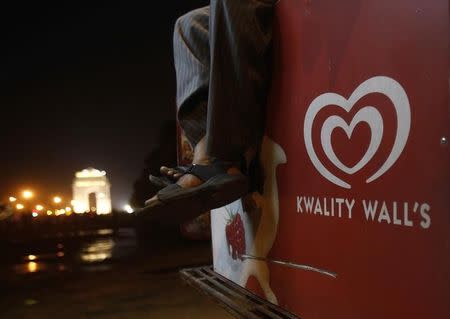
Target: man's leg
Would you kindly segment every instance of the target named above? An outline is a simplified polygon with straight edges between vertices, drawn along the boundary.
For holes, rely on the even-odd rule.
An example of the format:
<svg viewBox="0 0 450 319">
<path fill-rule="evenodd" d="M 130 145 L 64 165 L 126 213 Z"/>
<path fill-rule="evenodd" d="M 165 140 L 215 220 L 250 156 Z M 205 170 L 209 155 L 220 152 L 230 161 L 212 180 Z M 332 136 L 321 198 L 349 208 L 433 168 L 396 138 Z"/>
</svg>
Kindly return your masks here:
<svg viewBox="0 0 450 319">
<path fill-rule="evenodd" d="M 206 119 L 210 69 L 209 20 L 209 6 L 192 11 L 184 15 L 177 20 L 175 26 L 173 43 L 174 47 L 174 61 L 176 73 L 177 93 L 176 101 L 178 110 L 177 115 L 180 126 L 182 127 L 189 141 L 194 148 L 206 132 Z"/>
<path fill-rule="evenodd" d="M 202 146 L 197 152 L 197 158 L 209 156 L 225 160 L 238 161 L 249 147 L 258 147 L 263 131 L 265 107 L 269 81 L 270 53 L 272 30 L 273 6 L 276 0 L 211 0 L 211 6 L 192 11 L 178 19 L 175 27 L 174 42 L 175 64 L 177 75 L 177 91 L 178 119 L 188 138 L 194 146 L 202 139 Z M 167 172 L 166 167 L 163 172 Z"/>
<path fill-rule="evenodd" d="M 187 125 L 185 121 L 201 103 L 192 103 L 192 101 L 203 101 L 207 98 L 207 116 L 205 136 L 196 142 L 195 152 L 200 154 L 199 158 L 194 157 L 194 162 L 210 165 L 212 158 L 217 159 L 212 169 L 195 167 L 200 175 L 209 174 L 218 168 L 217 163 L 236 162 L 240 161 L 247 149 L 258 145 L 263 131 L 263 118 L 268 86 L 268 67 L 267 59 L 271 42 L 271 28 L 274 0 L 211 0 L 209 23 L 209 65 L 205 62 L 207 49 L 204 45 L 205 23 L 201 23 L 189 16 L 177 21 L 177 26 L 183 26 L 186 20 L 189 33 L 176 31 L 175 42 L 177 77 L 177 103 L 179 107 L 178 116 L 182 127 Z M 239 166 L 223 166 L 227 174 L 220 173 L 202 188 L 196 188 L 196 192 L 180 192 L 182 188 L 197 186 L 203 182 L 194 175 L 188 174 L 182 176 L 177 183 L 181 188 L 168 187 L 146 203 L 151 212 L 167 213 L 162 208 L 186 207 L 184 219 L 202 212 L 225 204 L 243 195 L 246 190 L 248 182 L 239 171 Z M 209 89 L 205 71 L 209 67 Z M 196 203 L 194 194 L 201 194 L 201 199 Z M 206 197 L 209 193 L 214 190 L 214 197 Z M 197 41 L 192 41 L 197 35 Z"/>
<path fill-rule="evenodd" d="M 212 157 L 230 161 L 238 161 L 250 147 L 258 147 L 263 133 L 265 106 L 269 85 L 270 55 L 272 32 L 273 7 L 276 0 L 211 0 L 210 7 L 210 25 L 209 29 L 210 47 L 210 71 L 206 136 L 207 154 Z"/>
<path fill-rule="evenodd" d="M 194 150 L 194 163 L 199 163 L 206 157 L 205 146 L 206 123 L 209 83 L 210 66 L 209 21 L 209 7 L 204 7 L 192 11 L 178 18 L 175 24 L 173 41 L 174 53 L 174 62 L 176 73 L 177 97 L 176 96 L 178 122 Z M 174 170 L 162 165 L 161 173 L 178 179 L 181 174 Z"/>
</svg>

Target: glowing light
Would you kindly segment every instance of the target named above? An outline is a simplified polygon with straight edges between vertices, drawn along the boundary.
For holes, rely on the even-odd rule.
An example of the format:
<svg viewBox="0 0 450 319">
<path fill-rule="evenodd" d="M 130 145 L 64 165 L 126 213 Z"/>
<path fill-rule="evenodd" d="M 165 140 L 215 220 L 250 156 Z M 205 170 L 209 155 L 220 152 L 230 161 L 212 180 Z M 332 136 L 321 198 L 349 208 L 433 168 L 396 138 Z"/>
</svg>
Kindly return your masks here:
<svg viewBox="0 0 450 319">
<path fill-rule="evenodd" d="M 25 199 L 29 199 L 33 197 L 34 195 L 34 193 L 32 191 L 28 190 L 24 190 L 22 193 L 23 198 Z"/>
<path fill-rule="evenodd" d="M 38 269 L 38 264 L 35 262 L 29 262 L 28 265 L 28 271 L 31 273 L 36 272 Z"/>
<path fill-rule="evenodd" d="M 101 229 L 97 231 L 97 234 L 100 235 L 108 235 L 113 234 L 113 230 L 111 229 Z"/>
<path fill-rule="evenodd" d="M 110 192 L 110 184 L 105 171 L 101 171 L 93 168 L 88 168 L 75 173 L 75 178 L 72 185 L 73 189 L 73 198 L 74 202 L 71 203 L 73 207 L 73 211 L 78 214 L 89 212 L 94 212 L 98 215 L 105 214 L 109 214 L 112 212 Z M 96 200 L 96 204 L 94 205 L 90 204 L 89 199 L 90 194 L 95 195 Z M 95 209 L 91 208 L 95 206 Z"/>
<path fill-rule="evenodd" d="M 57 253 L 58 258 L 59 257 L 63 257 L 65 255 L 64 252 L 61 251 Z"/>
<path fill-rule="evenodd" d="M 100 262 L 106 260 L 106 259 L 111 257 L 111 254 L 109 253 L 90 253 L 86 254 L 81 254 L 81 259 L 86 262 Z"/>
<path fill-rule="evenodd" d="M 9 198 L 10 203 L 11 202 L 16 202 L 17 200 L 15 197 L 11 196 Z"/>
<path fill-rule="evenodd" d="M 89 168 L 85 169 L 81 170 L 83 171 L 77 172 L 75 174 L 77 178 L 86 178 L 101 177 L 106 175 L 106 172 L 104 171 L 100 171 L 96 169 L 92 168 Z"/>
<path fill-rule="evenodd" d="M 123 207 L 124 211 L 130 214 L 134 212 L 133 208 L 128 204 Z"/>
<path fill-rule="evenodd" d="M 57 196 L 56 195 L 53 199 L 53 202 L 57 204 L 61 203 L 62 201 L 61 197 Z"/>
<path fill-rule="evenodd" d="M 103 187 L 107 185 L 104 181 L 77 181 L 76 183 L 75 181 L 75 186 L 78 187 L 92 187 L 96 186 Z"/>
<path fill-rule="evenodd" d="M 57 216 L 64 215 L 66 213 L 64 209 L 58 209 L 56 210 L 55 211 L 55 215 Z"/>
<path fill-rule="evenodd" d="M 45 208 L 41 205 L 37 205 L 35 206 L 36 210 L 41 211 Z"/>
<path fill-rule="evenodd" d="M 17 205 L 16 203 L 16 208 L 17 210 L 21 210 L 24 209 L 24 205 L 23 205 L 19 203 Z"/>
<path fill-rule="evenodd" d="M 53 215 L 53 212 L 51 210 L 47 210 L 47 214 L 48 216 Z"/>
<path fill-rule="evenodd" d="M 114 241 L 111 239 L 104 240 L 100 240 L 95 242 L 91 244 L 87 247 L 85 247 L 80 255 L 82 261 L 87 262 L 100 262 L 105 260 L 111 258 L 113 249 L 115 245 Z"/>
<path fill-rule="evenodd" d="M 71 212 L 72 211 L 71 207 L 66 207 L 65 210 L 67 212 Z"/>
<path fill-rule="evenodd" d="M 37 212 L 33 212 L 32 215 L 33 219 L 34 218 L 38 217 L 38 213 Z"/>
<path fill-rule="evenodd" d="M 73 207 L 74 212 L 78 214 L 81 214 L 85 213 L 85 210 L 83 205 L 77 201 L 72 199 L 71 204 Z"/>
<path fill-rule="evenodd" d="M 27 256 L 28 260 L 32 261 L 36 260 L 37 257 L 34 255 L 29 255 Z"/>
<path fill-rule="evenodd" d="M 101 199 L 97 201 L 96 213 L 99 215 L 108 214 L 112 213 L 111 212 L 111 206 L 110 199 L 106 199 L 105 197 L 105 199 Z"/>
</svg>

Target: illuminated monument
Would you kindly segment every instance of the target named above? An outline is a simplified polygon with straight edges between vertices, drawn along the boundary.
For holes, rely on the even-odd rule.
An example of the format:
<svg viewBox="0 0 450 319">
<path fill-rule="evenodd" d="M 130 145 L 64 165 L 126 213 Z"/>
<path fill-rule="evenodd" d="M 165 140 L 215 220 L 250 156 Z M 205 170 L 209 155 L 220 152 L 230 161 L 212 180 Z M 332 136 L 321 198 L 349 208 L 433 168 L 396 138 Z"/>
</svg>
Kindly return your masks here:
<svg viewBox="0 0 450 319">
<path fill-rule="evenodd" d="M 105 171 L 100 171 L 93 168 L 88 168 L 76 173 L 73 185 L 73 201 L 74 211 L 77 213 L 83 213 L 89 211 L 94 211 L 98 214 L 110 214 L 112 209 L 111 203 L 110 188 L 110 184 Z"/>
</svg>

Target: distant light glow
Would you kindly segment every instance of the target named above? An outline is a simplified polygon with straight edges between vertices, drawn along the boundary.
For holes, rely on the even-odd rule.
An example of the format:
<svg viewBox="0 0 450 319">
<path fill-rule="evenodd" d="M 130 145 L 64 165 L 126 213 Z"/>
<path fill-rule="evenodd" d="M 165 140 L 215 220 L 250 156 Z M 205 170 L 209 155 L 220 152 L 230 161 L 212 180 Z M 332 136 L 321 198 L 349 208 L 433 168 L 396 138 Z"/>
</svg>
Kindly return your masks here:
<svg viewBox="0 0 450 319">
<path fill-rule="evenodd" d="M 86 247 L 85 247 L 80 255 L 82 261 L 87 262 L 100 262 L 105 260 L 111 258 L 113 249 L 115 245 L 114 241 L 111 239 L 107 239 L 105 240 L 100 240 L 90 244 Z"/>
<path fill-rule="evenodd" d="M 32 261 L 36 260 L 37 257 L 34 255 L 29 255 L 27 256 L 28 260 Z"/>
<path fill-rule="evenodd" d="M 16 202 L 17 200 L 15 197 L 11 196 L 9 198 L 10 203 L 11 202 Z"/>
<path fill-rule="evenodd" d="M 94 212 L 98 215 L 109 214 L 112 212 L 110 192 L 110 184 L 105 172 L 91 167 L 75 173 L 75 178 L 72 185 L 73 189 L 73 200 L 72 204 L 74 212 L 78 214 L 89 212 Z M 89 198 L 90 193 L 95 195 L 95 204 L 90 203 Z"/>
<path fill-rule="evenodd" d="M 55 211 L 55 215 L 57 216 L 64 215 L 66 213 L 65 209 L 58 209 Z"/>
<path fill-rule="evenodd" d="M 61 197 L 57 196 L 56 195 L 53 199 L 53 202 L 57 204 L 62 202 L 62 201 Z"/>
<path fill-rule="evenodd" d="M 100 235 L 108 235 L 113 234 L 113 230 L 111 229 L 101 229 L 97 231 L 97 234 Z"/>
<path fill-rule="evenodd" d="M 67 212 L 71 212 L 72 211 L 71 207 L 66 207 L 65 210 Z"/>
<path fill-rule="evenodd" d="M 102 198 L 104 199 L 99 199 L 97 202 L 97 207 L 95 207 L 96 214 L 100 215 L 105 214 L 110 214 L 111 212 L 111 203 L 109 198 L 109 200 L 106 198 Z"/>
<path fill-rule="evenodd" d="M 75 174 L 77 178 L 86 178 L 101 177 L 106 175 L 106 173 L 105 171 L 101 171 L 93 168 L 86 168 L 88 169 L 84 169 L 81 171 L 75 173 L 77 174 Z"/>
<path fill-rule="evenodd" d="M 124 211 L 130 214 L 134 212 L 133 208 L 128 204 L 123 207 Z"/>
<path fill-rule="evenodd" d="M 34 195 L 34 193 L 32 191 L 28 190 L 24 190 L 22 193 L 23 198 L 25 199 L 29 199 L 33 197 Z"/>
<path fill-rule="evenodd" d="M 24 209 L 24 205 L 19 203 L 17 205 L 16 203 L 16 208 L 17 210 L 21 210 Z"/>
<path fill-rule="evenodd" d="M 78 214 L 82 214 L 85 213 L 85 209 L 83 205 L 77 201 L 75 200 L 71 200 L 71 204 L 73 207 L 74 212 Z"/>
<path fill-rule="evenodd" d="M 31 273 L 33 273 L 37 271 L 38 269 L 38 264 L 35 262 L 29 262 L 27 266 L 28 267 L 28 271 Z"/>
<path fill-rule="evenodd" d="M 35 206 L 36 210 L 41 211 L 45 208 L 41 205 L 37 205 Z"/>
<path fill-rule="evenodd" d="M 38 213 L 37 212 L 33 212 L 32 215 L 33 219 L 34 218 L 38 217 Z"/>
<path fill-rule="evenodd" d="M 58 258 L 59 257 L 63 257 L 65 255 L 64 252 L 60 251 L 58 252 L 57 253 Z"/>
<path fill-rule="evenodd" d="M 47 210 L 47 214 L 48 216 L 53 215 L 53 212 L 51 210 Z"/>
<path fill-rule="evenodd" d="M 76 187 L 92 187 L 96 186 L 103 187 L 107 185 L 106 182 L 102 181 L 76 181 L 75 184 Z"/>
<path fill-rule="evenodd" d="M 81 259 L 85 262 L 100 262 L 106 260 L 107 258 L 111 258 L 111 253 L 87 253 L 85 254 L 81 254 Z"/>
</svg>

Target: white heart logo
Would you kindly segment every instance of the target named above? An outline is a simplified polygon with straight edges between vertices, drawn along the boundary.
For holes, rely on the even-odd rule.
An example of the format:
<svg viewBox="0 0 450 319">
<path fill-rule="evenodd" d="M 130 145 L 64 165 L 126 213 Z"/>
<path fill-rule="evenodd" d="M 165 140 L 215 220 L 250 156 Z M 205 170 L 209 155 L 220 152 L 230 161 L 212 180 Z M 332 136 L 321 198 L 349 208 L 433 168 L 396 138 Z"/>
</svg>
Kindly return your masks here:
<svg viewBox="0 0 450 319">
<path fill-rule="evenodd" d="M 321 141 L 325 153 L 332 163 L 337 167 L 348 174 L 353 174 L 363 168 L 372 158 L 375 154 L 381 142 L 383 134 L 383 120 L 377 109 L 373 107 L 364 107 L 355 116 L 349 126 L 340 116 L 331 116 L 324 122 L 321 133 Z M 362 122 L 366 122 L 370 127 L 372 135 L 368 149 L 363 157 L 354 167 L 350 168 L 344 165 L 337 157 L 331 145 L 331 134 L 336 127 L 342 128 L 346 133 L 349 139 L 351 136 L 353 131 L 357 124 Z"/>
<path fill-rule="evenodd" d="M 363 97 L 372 93 L 380 93 L 388 97 L 391 101 L 395 109 L 397 118 L 397 129 L 395 141 L 390 154 L 382 166 L 370 177 L 366 181 L 367 184 L 375 180 L 385 173 L 396 161 L 401 154 L 406 144 L 409 135 L 411 119 L 409 100 L 406 93 L 400 84 L 391 78 L 383 76 L 378 76 L 369 79 L 358 86 L 348 100 L 338 94 L 332 93 L 324 93 L 313 100 L 309 107 L 305 116 L 304 127 L 304 133 L 305 145 L 309 156 L 313 164 L 320 174 L 336 185 L 350 189 L 351 186 L 330 172 L 321 162 L 318 158 L 314 149 L 312 141 L 312 129 L 314 120 L 319 111 L 328 106 L 335 105 L 343 108 L 346 112 L 350 112 L 353 106 Z M 321 132 L 321 141 L 324 152 L 330 161 L 338 168 L 342 171 L 348 174 L 353 174 L 360 170 L 373 158 L 381 143 L 383 135 L 383 118 L 377 109 L 372 106 L 366 106 L 357 112 L 349 125 L 340 117 L 335 115 L 331 116 L 324 122 Z M 366 122 L 369 126 L 371 131 L 371 140 L 368 148 L 362 159 L 354 167 L 347 167 L 338 159 L 333 149 L 331 142 L 331 135 L 334 129 L 338 127 L 342 128 L 350 139 L 356 125 L 362 122 Z"/>
</svg>

